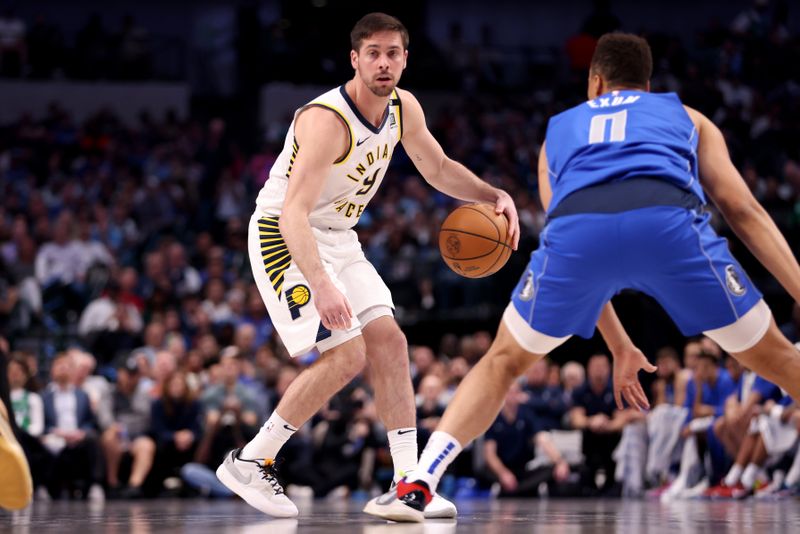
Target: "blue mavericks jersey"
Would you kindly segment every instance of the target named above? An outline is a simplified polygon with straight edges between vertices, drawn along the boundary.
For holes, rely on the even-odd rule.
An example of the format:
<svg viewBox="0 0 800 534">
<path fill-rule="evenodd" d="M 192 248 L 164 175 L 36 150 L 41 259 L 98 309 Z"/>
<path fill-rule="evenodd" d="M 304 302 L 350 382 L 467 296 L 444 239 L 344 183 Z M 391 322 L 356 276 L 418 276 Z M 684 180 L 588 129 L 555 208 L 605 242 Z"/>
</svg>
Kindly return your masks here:
<svg viewBox="0 0 800 534">
<path fill-rule="evenodd" d="M 551 118 L 546 132 L 546 148 L 552 194 L 549 212 L 571 193 L 593 185 L 639 177 L 661 178 L 694 193 L 705 203 L 705 199 L 697 174 L 697 135 L 695 127 L 675 93 L 656 94 L 642 91 L 627 90 L 612 92 L 574 107 Z"/>
</svg>

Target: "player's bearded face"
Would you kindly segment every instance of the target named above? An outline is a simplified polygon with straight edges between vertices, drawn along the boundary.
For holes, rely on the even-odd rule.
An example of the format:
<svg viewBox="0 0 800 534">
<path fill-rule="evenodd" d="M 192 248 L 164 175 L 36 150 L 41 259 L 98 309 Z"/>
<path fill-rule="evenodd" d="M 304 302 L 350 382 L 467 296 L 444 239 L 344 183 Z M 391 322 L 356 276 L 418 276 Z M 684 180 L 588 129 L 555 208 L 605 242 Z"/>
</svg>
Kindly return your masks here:
<svg viewBox="0 0 800 534">
<path fill-rule="evenodd" d="M 396 86 L 396 82 L 389 72 L 382 72 L 372 77 L 370 81 L 365 80 L 365 83 L 372 93 L 378 96 L 384 97 L 390 95 Z"/>
<path fill-rule="evenodd" d="M 396 87 L 406 63 L 407 52 L 403 47 L 399 32 L 380 32 L 363 41 L 360 51 L 352 57 L 353 65 L 362 80 L 369 90 L 377 96 L 384 97 L 389 96 Z"/>
</svg>

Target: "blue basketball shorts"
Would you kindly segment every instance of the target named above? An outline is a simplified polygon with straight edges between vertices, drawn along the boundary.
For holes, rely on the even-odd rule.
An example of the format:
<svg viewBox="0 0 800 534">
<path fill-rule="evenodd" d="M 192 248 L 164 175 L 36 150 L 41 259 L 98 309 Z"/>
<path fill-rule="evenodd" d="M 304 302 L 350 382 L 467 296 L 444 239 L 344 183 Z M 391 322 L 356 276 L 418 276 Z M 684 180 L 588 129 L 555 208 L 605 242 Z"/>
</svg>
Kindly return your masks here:
<svg viewBox="0 0 800 534">
<path fill-rule="evenodd" d="M 565 338 L 573 334 L 591 338 L 603 306 L 622 289 L 636 289 L 655 298 L 687 336 L 732 325 L 762 300 L 762 296 L 729 251 L 726 240 L 719 237 L 709 225 L 710 215 L 679 207 L 659 206 L 608 214 L 575 214 L 552 219 L 542 232 L 540 247 L 532 254 L 530 262 L 513 292 L 506 318 L 513 307 L 517 327 L 524 322 L 536 332 L 555 338 Z"/>
</svg>

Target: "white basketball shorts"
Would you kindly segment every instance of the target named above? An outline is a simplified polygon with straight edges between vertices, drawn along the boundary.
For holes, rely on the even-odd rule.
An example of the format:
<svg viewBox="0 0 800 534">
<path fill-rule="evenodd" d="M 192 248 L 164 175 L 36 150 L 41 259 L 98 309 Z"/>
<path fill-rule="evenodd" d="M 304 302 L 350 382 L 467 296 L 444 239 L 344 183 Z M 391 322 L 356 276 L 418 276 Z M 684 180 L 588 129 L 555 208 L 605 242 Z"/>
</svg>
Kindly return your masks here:
<svg viewBox="0 0 800 534">
<path fill-rule="evenodd" d="M 323 266 L 333 282 L 348 300 L 354 313 L 349 330 L 328 330 L 321 323 L 308 282 L 293 261 L 279 230 L 277 217 L 255 213 L 251 219 L 248 231 L 249 258 L 256 283 L 274 326 L 291 356 L 301 355 L 316 347 L 320 352 L 324 352 L 360 335 L 362 327 L 378 317 L 392 315 L 394 307 L 390 291 L 373 266 L 365 257 L 355 231 L 312 228 Z"/>
</svg>

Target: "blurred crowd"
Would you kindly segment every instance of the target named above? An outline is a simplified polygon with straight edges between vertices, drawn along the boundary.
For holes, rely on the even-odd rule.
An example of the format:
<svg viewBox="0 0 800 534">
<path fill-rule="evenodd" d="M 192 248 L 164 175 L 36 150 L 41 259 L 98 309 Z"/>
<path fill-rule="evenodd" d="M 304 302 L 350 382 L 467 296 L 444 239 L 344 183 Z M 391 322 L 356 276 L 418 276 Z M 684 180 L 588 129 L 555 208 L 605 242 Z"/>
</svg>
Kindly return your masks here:
<svg viewBox="0 0 800 534">
<path fill-rule="evenodd" d="M 800 494 L 800 409 L 776 386 L 744 369 L 708 338 L 689 339 L 681 353 L 667 346 L 656 353 L 657 375 L 648 392 L 653 404 L 649 413 L 617 408 L 612 390 L 610 358 L 603 354 L 590 355 L 587 364 L 539 360 L 510 388 L 500 413 L 485 435 L 469 446 L 450 470 L 439 490 L 456 498 L 490 496 L 646 497 L 667 500 L 690 498 L 776 499 Z M 57 354 L 50 365 L 49 381 L 40 380 L 37 355 L 18 350 L 11 354 L 8 370 L 13 414 L 22 431 L 21 442 L 29 458 L 38 500 L 80 496 L 95 500 L 173 495 L 227 497 L 232 494 L 215 479 L 214 471 L 225 452 L 247 443 L 302 367 L 281 359 L 268 343 L 249 356 L 236 344 L 223 348 L 211 363 L 164 348 L 141 346 L 103 375 L 95 374 L 97 360 L 78 347 Z M 390 484 L 393 474 L 385 431 L 377 416 L 370 382 L 366 376 L 357 378 L 297 433 L 281 453 L 282 476 L 290 496 L 298 498 L 377 495 Z M 470 337 L 444 340 L 436 352 L 428 346 L 410 346 L 412 382 L 416 392 L 419 447 L 423 448 L 462 379 L 492 340 L 485 331 Z"/>
<path fill-rule="evenodd" d="M 124 16 L 117 27 L 109 29 L 97 13 L 90 16 L 73 40 L 67 39 L 59 24 L 51 20 L 44 14 L 40 14 L 33 20 L 27 21 L 10 9 L 5 9 L 0 15 L 0 77 L 11 78 L 49 79 L 54 78 L 135 80 L 148 79 L 152 73 L 152 61 L 151 38 L 147 29 L 138 24 L 132 15 Z"/>
<path fill-rule="evenodd" d="M 279 151 L 289 119 L 268 126 L 262 143 L 251 151 L 222 118 L 208 121 L 141 115 L 138 124 L 125 124 L 105 109 L 80 124 L 55 103 L 43 118 L 24 116 L 0 129 L 0 333 L 11 341 L 13 363 L 9 371 L 17 420 L 31 437 L 25 441 L 42 499 L 76 491 L 94 498 L 190 492 L 224 494 L 211 472 L 226 449 L 247 442 L 293 378 L 319 355 L 313 352 L 291 361 L 274 330 L 252 279 L 246 245 L 246 226 L 255 197 Z M 659 361 L 659 378 L 652 384 L 651 397 L 665 407 L 648 415 L 616 410 L 610 392 L 608 359 L 587 353 L 571 354 L 572 363 L 537 363 L 508 397 L 503 412 L 484 439 L 458 460 L 441 491 L 452 494 L 486 491 L 504 494 L 640 494 L 676 479 L 665 499 L 680 496 L 701 483 L 766 487 L 768 471 L 779 493 L 792 485 L 794 404 L 743 371 L 705 340 L 647 355 Z M 459 381 L 492 342 L 489 333 L 440 330 L 441 321 L 477 320 L 491 331 L 544 223 L 533 174 L 548 116 L 584 99 L 583 46 L 620 20 L 598 15 L 563 51 L 570 67 L 529 94 L 504 97 L 481 92 L 479 83 L 428 116 L 429 124 L 449 155 L 512 194 L 521 215 L 522 249 L 498 275 L 481 280 L 462 280 L 439 260 L 437 229 L 455 202 L 425 185 L 406 156 L 398 153 L 380 191 L 357 227 L 366 253 L 392 289 L 401 325 L 437 331 L 410 348 L 422 441 L 432 430 Z M 800 96 L 800 41 L 785 27 L 785 4 L 758 1 L 727 27 L 711 27 L 690 44 L 666 35 L 649 35 L 655 57 L 654 90 L 670 90 L 713 119 L 724 131 L 734 159 L 752 191 L 771 213 L 797 254 L 800 250 Z M 392 480 L 384 434 L 375 416 L 370 383 L 363 377 L 339 395 L 286 446 L 284 474 L 294 491 L 319 496 L 350 491 L 372 491 Z M 788 338 L 800 341 L 800 312 L 717 218 L 717 225 L 771 305 Z M 761 457 L 765 451 L 784 454 L 776 465 Z M 784 437 L 779 448 L 767 443 L 776 433 Z"/>
</svg>

